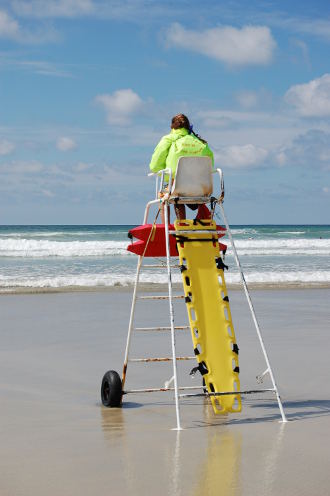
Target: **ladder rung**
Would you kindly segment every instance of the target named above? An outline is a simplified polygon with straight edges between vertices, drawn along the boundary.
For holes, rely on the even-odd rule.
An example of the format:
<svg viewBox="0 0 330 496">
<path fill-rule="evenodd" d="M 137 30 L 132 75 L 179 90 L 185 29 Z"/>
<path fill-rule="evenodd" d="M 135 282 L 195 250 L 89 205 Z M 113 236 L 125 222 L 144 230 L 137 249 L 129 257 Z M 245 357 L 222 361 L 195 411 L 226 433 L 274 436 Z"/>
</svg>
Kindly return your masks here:
<svg viewBox="0 0 330 496">
<path fill-rule="evenodd" d="M 162 300 L 165 299 L 169 299 L 169 296 L 167 295 L 156 295 L 152 296 L 138 296 L 137 298 L 142 300 L 147 299 L 145 300 L 154 299 Z M 183 299 L 186 297 L 183 295 L 176 295 L 171 297 L 173 298 L 171 299 Z"/>
<path fill-rule="evenodd" d="M 157 357 L 153 358 L 139 358 L 129 359 L 130 362 L 162 362 L 173 361 L 173 358 L 171 357 L 162 357 L 160 358 Z M 176 357 L 177 362 L 178 361 L 183 360 L 195 360 L 195 356 L 188 356 L 186 357 Z"/>
<path fill-rule="evenodd" d="M 165 264 L 158 264 L 160 265 L 152 264 L 147 264 L 142 266 L 144 267 L 142 268 L 163 268 L 167 269 L 167 265 Z M 170 265 L 171 268 L 180 268 L 180 265 L 178 264 L 176 265 Z"/>
<path fill-rule="evenodd" d="M 225 231 L 219 230 L 180 230 L 176 231 L 169 231 L 169 234 L 180 235 L 181 233 L 184 234 L 191 234 L 189 233 L 198 234 L 225 234 Z"/>
<path fill-rule="evenodd" d="M 206 395 L 209 396 L 217 396 L 236 395 L 241 395 L 256 394 L 260 393 L 271 392 L 276 393 L 276 389 L 272 388 L 267 389 L 252 390 L 244 391 L 240 391 L 220 392 L 207 392 Z M 205 394 L 195 393 L 189 393 L 187 394 L 182 394 L 178 396 L 180 397 L 205 396 Z"/>
<path fill-rule="evenodd" d="M 171 331 L 171 327 L 167 326 L 164 326 L 160 327 L 146 327 L 134 328 L 134 331 L 146 331 L 150 332 L 155 331 Z M 176 326 L 175 325 L 174 330 L 185 330 L 190 329 L 190 326 Z"/>
<path fill-rule="evenodd" d="M 175 387 L 164 387 L 162 388 L 155 388 L 137 389 L 127 390 L 123 391 L 123 394 L 140 393 L 164 392 L 171 391 L 175 391 Z M 206 386 L 184 386 L 182 387 L 178 387 L 178 390 L 192 390 L 201 389 L 205 387 Z"/>
</svg>

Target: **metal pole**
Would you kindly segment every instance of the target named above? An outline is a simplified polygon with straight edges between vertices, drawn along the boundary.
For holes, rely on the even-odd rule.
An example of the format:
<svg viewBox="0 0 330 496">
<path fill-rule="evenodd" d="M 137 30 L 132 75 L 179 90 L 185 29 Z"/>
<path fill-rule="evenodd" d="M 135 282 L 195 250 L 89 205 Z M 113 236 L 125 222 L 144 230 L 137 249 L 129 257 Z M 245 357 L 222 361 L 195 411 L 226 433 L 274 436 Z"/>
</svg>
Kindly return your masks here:
<svg viewBox="0 0 330 496">
<path fill-rule="evenodd" d="M 172 295 L 172 281 L 171 277 L 170 256 L 169 233 L 168 205 L 168 201 L 164 201 L 165 219 L 165 232 L 166 252 L 167 266 L 168 282 L 169 304 L 170 318 L 171 334 L 171 338 L 173 365 L 173 372 L 174 382 L 175 398 L 176 414 L 177 426 L 176 430 L 182 430 L 180 420 L 179 398 L 178 391 L 177 371 L 176 358 L 175 340 L 174 319 L 174 315 Z"/>
<path fill-rule="evenodd" d="M 156 200 L 153 200 L 147 203 L 144 216 L 143 223 L 144 224 L 148 223 L 147 222 L 149 212 L 150 208 L 151 205 L 156 204 L 160 202 L 157 198 Z"/>
<path fill-rule="evenodd" d="M 122 389 L 123 391 L 126 379 L 127 368 L 129 355 L 129 351 L 134 319 L 135 309 L 137 297 L 137 287 L 138 285 L 140 272 L 143 260 L 143 256 L 139 256 L 137 266 L 135 281 L 131 307 L 130 317 L 128 329 L 127 339 L 125 352 L 123 369 L 122 376 Z M 151 205 L 160 201 L 158 200 L 154 200 L 147 203 L 144 215 L 144 219 L 143 224 L 146 224 L 148 217 L 150 206 Z"/>
<path fill-rule="evenodd" d="M 128 365 L 129 351 L 134 318 L 136 301 L 137 297 L 137 288 L 139 280 L 139 276 L 143 258 L 142 256 L 139 256 L 136 273 L 134 289 L 133 293 L 131 309 L 128 330 L 126 346 L 125 353 L 123 369 L 122 376 L 122 390 L 124 390 L 125 380 L 126 382 L 127 363 Z"/>
<path fill-rule="evenodd" d="M 239 259 L 231 232 L 229 226 L 224 210 L 222 202 L 220 200 L 219 205 L 228 234 L 233 250 L 235 260 L 237 266 L 239 270 L 241 279 L 245 293 L 250 309 L 251 313 L 259 340 L 264 356 L 270 376 L 276 395 L 283 423 L 287 421 L 281 400 L 275 380 L 269 360 L 265 346 L 263 340 L 260 329 L 249 293 L 247 285 Z"/>
</svg>

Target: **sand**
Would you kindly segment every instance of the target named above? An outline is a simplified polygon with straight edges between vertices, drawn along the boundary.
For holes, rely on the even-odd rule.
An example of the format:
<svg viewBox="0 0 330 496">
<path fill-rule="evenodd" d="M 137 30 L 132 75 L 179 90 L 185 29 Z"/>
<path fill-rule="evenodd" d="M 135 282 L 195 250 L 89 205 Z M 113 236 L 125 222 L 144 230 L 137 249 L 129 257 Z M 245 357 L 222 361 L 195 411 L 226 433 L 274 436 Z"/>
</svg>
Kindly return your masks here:
<svg viewBox="0 0 330 496">
<path fill-rule="evenodd" d="M 130 291 L 0 296 L 1 331 L 0 364 L 0 467 L 0 496 L 105 495 L 282 495 L 325 495 L 330 493 L 329 461 L 330 457 L 330 363 L 329 359 L 330 289 L 252 291 L 252 296 L 289 421 L 281 424 L 276 401 L 272 395 L 250 397 L 244 400 L 242 413 L 223 417 L 215 417 L 208 401 L 201 398 L 183 400 L 181 404 L 183 432 L 171 430 L 176 425 L 172 394 L 164 393 L 125 396 L 123 409 L 107 409 L 101 406 L 99 391 L 103 373 L 109 369 L 121 370 L 124 352 L 131 296 Z M 240 352 L 241 388 L 256 388 L 255 375 L 266 369 L 242 291 L 230 291 L 230 301 Z M 168 364 L 149 365 L 130 364 L 127 387 L 161 386 L 172 375 Z M 169 336 L 154 336 L 139 334 L 134 339 L 132 356 L 164 356 L 169 353 Z M 136 321 L 143 326 L 169 322 L 167 301 L 153 304 L 140 302 Z M 189 385 L 199 384 L 200 378 L 190 379 L 188 373 L 194 364 L 190 362 L 180 369 L 180 382 Z M 190 335 L 178 336 L 178 350 L 191 355 Z M 176 322 L 186 324 L 184 303 L 177 302 L 175 308 Z"/>
</svg>

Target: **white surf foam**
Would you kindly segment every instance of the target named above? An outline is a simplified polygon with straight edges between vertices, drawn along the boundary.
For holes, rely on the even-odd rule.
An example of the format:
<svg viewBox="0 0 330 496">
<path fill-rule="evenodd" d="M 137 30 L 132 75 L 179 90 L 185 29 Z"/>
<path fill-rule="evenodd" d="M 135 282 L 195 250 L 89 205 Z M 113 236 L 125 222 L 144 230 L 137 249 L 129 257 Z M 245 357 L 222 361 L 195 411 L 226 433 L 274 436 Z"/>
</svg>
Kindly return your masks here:
<svg viewBox="0 0 330 496">
<path fill-rule="evenodd" d="M 111 273 L 106 274 L 70 274 L 54 276 L 28 276 L 19 278 L 12 276 L 0 276 L 0 288 L 55 288 L 78 287 L 88 287 L 86 288 L 98 287 L 132 286 L 134 282 L 135 274 Z M 264 272 L 254 272 L 246 273 L 245 277 L 248 283 L 273 284 L 295 284 L 302 285 L 307 284 L 330 283 L 330 271 L 306 271 L 278 272 L 266 271 Z M 142 274 L 140 280 L 144 283 L 167 284 L 167 275 L 163 273 L 154 273 L 152 274 Z M 238 273 L 226 273 L 226 283 L 236 284 L 240 282 L 240 277 Z M 172 280 L 176 283 L 181 282 L 181 274 L 173 274 Z"/>
<path fill-rule="evenodd" d="M 245 272 L 245 278 L 248 283 L 256 283 L 271 284 L 276 283 L 283 284 L 290 283 L 295 283 L 300 285 L 314 283 L 330 283 L 330 271 L 289 271 L 285 272 L 273 271 L 260 272 L 252 271 L 250 272 Z M 239 273 L 228 273 L 225 280 L 229 283 L 240 283 L 240 277 Z"/>
<path fill-rule="evenodd" d="M 297 235 L 304 234 L 307 232 L 305 231 L 281 231 L 277 233 L 273 233 L 276 234 L 282 235 L 285 234 L 290 234 Z"/>
<path fill-rule="evenodd" d="M 28 257 L 35 258 L 58 257 L 87 257 L 121 255 L 132 255 L 126 249 L 129 242 L 121 241 L 69 241 L 71 242 L 27 239 L 17 239 L 11 238 L 6 240 L 0 239 L 0 257 Z"/>
<path fill-rule="evenodd" d="M 27 257 L 36 258 L 59 257 L 103 257 L 115 255 L 130 256 L 131 254 L 126 249 L 129 241 L 116 241 L 112 240 L 102 241 L 56 241 L 19 238 L 9 238 L 7 239 L 0 239 L 0 257 Z M 330 255 L 330 239 L 280 239 L 276 240 L 254 239 L 236 240 L 235 245 L 238 251 L 239 255 L 251 255 L 255 256 L 264 255 L 277 255 L 281 256 L 286 255 Z M 230 242 L 224 240 L 228 245 L 228 253 L 231 252 Z"/>
<path fill-rule="evenodd" d="M 263 248 L 268 248 L 277 249 L 281 247 L 293 249 L 302 248 L 311 249 L 315 248 L 330 249 L 330 239 L 320 239 L 316 238 L 306 239 L 290 239 L 280 238 L 275 240 L 257 239 L 247 239 L 234 240 L 237 247 L 242 248 L 254 248 L 258 249 Z"/>
<path fill-rule="evenodd" d="M 280 239 L 276 240 L 254 239 L 250 239 L 246 240 L 234 240 L 237 250 L 240 255 L 280 255 L 278 256 L 287 255 L 330 255 L 330 239 Z M 231 251 L 230 243 L 228 243 L 228 253 L 232 252 Z"/>
</svg>

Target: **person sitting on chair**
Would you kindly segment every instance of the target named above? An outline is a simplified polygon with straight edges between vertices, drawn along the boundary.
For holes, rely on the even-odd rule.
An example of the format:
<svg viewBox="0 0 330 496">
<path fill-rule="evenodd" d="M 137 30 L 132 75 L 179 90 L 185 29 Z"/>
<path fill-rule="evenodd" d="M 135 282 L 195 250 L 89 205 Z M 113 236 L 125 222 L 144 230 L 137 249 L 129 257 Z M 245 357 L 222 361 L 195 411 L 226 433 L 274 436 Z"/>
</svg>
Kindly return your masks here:
<svg viewBox="0 0 330 496">
<path fill-rule="evenodd" d="M 194 156 L 198 157 L 205 156 L 209 156 L 212 160 L 212 164 L 214 167 L 214 159 L 213 154 L 206 141 L 193 131 L 193 127 L 190 123 L 188 118 L 183 114 L 178 114 L 172 118 L 171 125 L 171 132 L 163 137 L 154 150 L 149 167 L 152 172 L 156 173 L 166 168 L 172 169 L 172 177 L 174 179 L 179 158 L 185 156 Z M 186 218 L 185 205 L 181 204 L 175 206 L 175 211 L 177 218 L 181 220 Z M 164 206 L 162 202 L 161 207 L 161 212 L 162 222 L 165 223 L 164 216 Z M 195 210 L 197 206 L 192 205 L 189 207 Z"/>
</svg>

